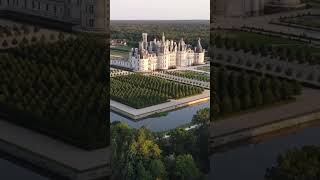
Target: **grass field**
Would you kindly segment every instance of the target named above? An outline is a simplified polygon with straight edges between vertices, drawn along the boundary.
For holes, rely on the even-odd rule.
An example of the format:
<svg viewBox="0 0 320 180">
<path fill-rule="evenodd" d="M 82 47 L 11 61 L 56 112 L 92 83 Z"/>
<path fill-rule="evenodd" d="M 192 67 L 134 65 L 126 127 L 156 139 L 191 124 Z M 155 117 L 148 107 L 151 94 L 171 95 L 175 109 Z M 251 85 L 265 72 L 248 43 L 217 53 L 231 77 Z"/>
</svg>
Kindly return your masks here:
<svg viewBox="0 0 320 180">
<path fill-rule="evenodd" d="M 111 47 L 110 50 L 110 55 L 111 59 L 127 59 L 129 55 L 129 53 L 132 47 L 128 46 L 119 46 L 115 47 Z"/>
</svg>

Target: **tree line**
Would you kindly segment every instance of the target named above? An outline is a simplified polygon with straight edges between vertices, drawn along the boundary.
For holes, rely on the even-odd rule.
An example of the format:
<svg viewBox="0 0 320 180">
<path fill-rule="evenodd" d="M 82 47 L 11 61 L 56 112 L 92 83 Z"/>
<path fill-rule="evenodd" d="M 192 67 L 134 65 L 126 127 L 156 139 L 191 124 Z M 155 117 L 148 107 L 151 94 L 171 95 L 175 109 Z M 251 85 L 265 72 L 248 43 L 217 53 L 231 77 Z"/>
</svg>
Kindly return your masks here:
<svg viewBox="0 0 320 180">
<path fill-rule="evenodd" d="M 138 47 L 138 42 L 142 40 L 142 33 L 148 33 L 149 41 L 153 41 L 154 37 L 161 40 L 163 31 L 167 39 L 171 39 L 177 41 L 183 38 L 186 43 L 196 46 L 199 37 L 203 40 L 201 41 L 203 48 L 208 50 L 209 46 L 210 34 L 210 24 L 205 22 L 188 22 L 170 21 L 162 23 L 160 22 L 149 22 L 139 21 L 137 22 L 134 21 L 130 22 L 111 22 L 111 35 L 112 39 L 128 39 L 128 45 L 134 47 Z"/>
<path fill-rule="evenodd" d="M 294 98 L 295 95 L 301 94 L 302 89 L 301 85 L 297 81 L 293 81 L 271 77 L 263 76 L 243 71 L 242 72 L 230 71 L 223 67 L 219 67 L 214 72 L 214 85 L 215 93 L 214 98 L 211 106 L 213 110 L 212 113 L 213 118 L 226 115 L 237 112 L 270 104 L 283 101 L 287 101 Z"/>
</svg>

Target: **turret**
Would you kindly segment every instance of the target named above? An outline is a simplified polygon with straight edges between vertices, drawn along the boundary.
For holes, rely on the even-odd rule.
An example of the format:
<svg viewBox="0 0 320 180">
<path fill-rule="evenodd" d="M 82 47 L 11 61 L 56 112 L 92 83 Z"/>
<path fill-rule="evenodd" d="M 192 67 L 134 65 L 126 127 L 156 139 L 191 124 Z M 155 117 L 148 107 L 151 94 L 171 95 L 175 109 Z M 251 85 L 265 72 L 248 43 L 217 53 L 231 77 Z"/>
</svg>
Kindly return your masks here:
<svg viewBox="0 0 320 180">
<path fill-rule="evenodd" d="M 196 50 L 197 53 L 202 53 L 203 51 L 203 49 L 201 44 L 201 40 L 199 37 Z"/>
<path fill-rule="evenodd" d="M 148 34 L 146 33 L 142 33 L 143 47 L 146 51 L 148 48 Z"/>
<path fill-rule="evenodd" d="M 165 36 L 163 31 L 162 38 L 162 42 L 165 43 Z"/>
</svg>

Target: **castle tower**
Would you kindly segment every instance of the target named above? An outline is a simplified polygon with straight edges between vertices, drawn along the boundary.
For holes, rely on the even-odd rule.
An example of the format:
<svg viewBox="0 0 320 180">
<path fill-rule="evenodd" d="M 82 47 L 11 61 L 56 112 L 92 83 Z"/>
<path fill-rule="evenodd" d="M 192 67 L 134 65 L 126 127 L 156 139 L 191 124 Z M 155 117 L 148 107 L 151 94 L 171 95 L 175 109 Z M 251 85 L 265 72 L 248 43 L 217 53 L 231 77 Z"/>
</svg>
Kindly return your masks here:
<svg viewBox="0 0 320 180">
<path fill-rule="evenodd" d="M 199 37 L 196 49 L 197 54 L 198 53 L 202 53 L 203 51 L 203 49 L 201 44 L 201 40 Z"/>
<path fill-rule="evenodd" d="M 148 48 L 148 34 L 147 33 L 143 33 L 142 35 L 143 43 L 143 48 L 147 50 Z"/>
<path fill-rule="evenodd" d="M 165 36 L 163 31 L 162 38 L 162 42 L 165 43 Z"/>
<path fill-rule="evenodd" d="M 88 31 L 99 31 L 104 32 L 108 29 L 109 23 L 108 25 L 109 19 L 109 6 L 110 8 L 109 0 L 82 0 L 81 9 L 82 9 L 80 17 L 81 21 L 81 28 Z"/>
</svg>

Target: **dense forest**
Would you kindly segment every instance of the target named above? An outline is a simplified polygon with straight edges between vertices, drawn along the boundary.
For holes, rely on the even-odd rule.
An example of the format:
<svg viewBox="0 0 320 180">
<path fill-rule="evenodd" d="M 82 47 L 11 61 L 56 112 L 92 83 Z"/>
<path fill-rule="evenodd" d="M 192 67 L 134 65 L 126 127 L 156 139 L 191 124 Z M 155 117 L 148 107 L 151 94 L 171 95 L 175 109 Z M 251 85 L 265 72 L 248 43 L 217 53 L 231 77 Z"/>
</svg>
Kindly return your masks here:
<svg viewBox="0 0 320 180">
<path fill-rule="evenodd" d="M 111 83 L 110 98 L 114 100 L 127 105 L 138 109 L 162 103 L 169 101 L 169 99 L 177 99 L 194 95 L 202 93 L 204 89 L 188 85 L 178 83 L 155 77 L 138 74 L 130 74 L 132 75 L 120 76 L 111 78 Z"/>
<path fill-rule="evenodd" d="M 10 121 L 58 138 L 74 145 L 88 149 L 92 149 L 106 146 L 109 141 L 109 132 L 108 121 L 106 121 L 106 113 L 108 98 L 108 91 L 106 86 L 108 79 L 106 72 L 107 63 L 104 59 L 109 56 L 105 42 L 101 42 L 97 40 L 86 37 L 79 37 L 75 39 L 70 38 L 66 40 L 61 40 L 55 43 L 47 43 L 41 42 L 28 46 L 22 45 L 18 48 L 12 49 L 0 56 L 0 114 Z"/>
<path fill-rule="evenodd" d="M 215 97 L 211 103 L 212 110 L 212 119 L 217 119 L 218 117 L 227 115 L 244 110 L 255 108 L 262 106 L 273 104 L 277 102 L 287 101 L 294 98 L 295 95 L 301 94 L 302 88 L 300 84 L 296 81 L 291 81 L 277 78 L 258 75 L 253 73 L 249 73 L 244 71 L 240 72 L 227 70 L 224 66 L 219 68 L 214 68 L 213 72 L 214 80 Z"/>
<path fill-rule="evenodd" d="M 171 137 L 167 138 L 164 138 L 163 133 L 153 133 L 145 128 L 135 129 L 128 126 L 127 124 L 119 122 L 113 122 L 111 125 L 111 144 L 113 155 L 112 159 L 113 171 L 113 175 L 115 179 L 124 180 L 128 179 L 133 180 L 153 180 L 157 179 L 165 180 L 174 179 L 196 180 L 205 179 L 205 174 L 209 172 L 208 151 L 208 137 L 207 124 L 204 123 L 200 128 L 188 131 L 179 128 L 166 133 Z M 200 110 L 193 118 L 193 121 L 198 122 L 202 121 L 204 118 L 207 123 L 209 120 L 209 109 Z"/>
<path fill-rule="evenodd" d="M 182 38 L 184 39 L 186 43 L 195 46 L 199 37 L 201 38 L 202 47 L 208 50 L 210 37 L 210 26 L 209 21 L 111 21 L 111 35 L 112 39 L 127 39 L 130 46 L 134 47 L 138 47 L 138 42 L 142 40 L 142 33 L 148 33 L 149 41 L 155 39 L 153 38 L 161 39 L 162 33 L 164 32 L 167 39 L 172 39 L 178 41 Z"/>
</svg>

